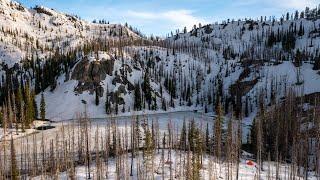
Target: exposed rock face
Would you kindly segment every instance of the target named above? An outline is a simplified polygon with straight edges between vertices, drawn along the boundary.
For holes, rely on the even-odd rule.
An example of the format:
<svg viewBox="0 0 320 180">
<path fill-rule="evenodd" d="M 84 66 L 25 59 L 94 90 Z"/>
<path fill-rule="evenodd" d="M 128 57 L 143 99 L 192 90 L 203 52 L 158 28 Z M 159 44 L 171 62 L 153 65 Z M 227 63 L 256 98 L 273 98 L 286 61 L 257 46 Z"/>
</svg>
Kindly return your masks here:
<svg viewBox="0 0 320 180">
<path fill-rule="evenodd" d="M 124 76 L 116 75 L 112 81 L 112 84 L 115 85 L 118 83 L 120 84 L 127 85 L 129 91 L 133 91 L 134 89 L 134 85 Z"/>
<path fill-rule="evenodd" d="M 114 104 L 122 105 L 126 103 L 125 102 L 123 98 L 119 96 L 121 95 L 121 92 L 120 91 L 116 91 L 114 92 L 110 92 L 108 96 L 109 96 L 110 100 L 111 103 Z"/>
<path fill-rule="evenodd" d="M 106 59 L 102 58 L 102 60 L 98 61 L 89 61 L 87 57 L 85 57 L 82 61 L 77 64 L 72 74 L 72 79 L 80 81 L 78 85 L 75 89 L 76 92 L 81 93 L 84 91 L 88 91 L 89 90 L 91 94 L 98 88 L 97 91 L 100 96 L 104 95 L 103 94 L 103 88 L 99 85 L 101 81 L 105 79 L 107 74 L 108 75 L 112 76 L 114 65 L 114 61 L 116 61 L 112 58 L 110 59 Z"/>
<path fill-rule="evenodd" d="M 258 79 L 253 79 L 255 80 L 242 82 L 239 81 L 234 84 L 230 86 L 229 91 L 230 89 L 230 94 L 234 95 L 238 94 L 241 97 L 245 95 L 258 83 Z"/>
</svg>

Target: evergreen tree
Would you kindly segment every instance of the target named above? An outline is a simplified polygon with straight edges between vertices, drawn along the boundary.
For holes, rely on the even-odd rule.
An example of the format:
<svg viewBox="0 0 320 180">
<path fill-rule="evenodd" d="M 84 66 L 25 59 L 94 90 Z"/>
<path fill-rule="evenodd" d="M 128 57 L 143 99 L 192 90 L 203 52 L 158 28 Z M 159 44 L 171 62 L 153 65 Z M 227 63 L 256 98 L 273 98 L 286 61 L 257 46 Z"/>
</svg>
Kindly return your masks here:
<svg viewBox="0 0 320 180">
<path fill-rule="evenodd" d="M 146 162 L 147 166 L 150 164 L 147 164 L 151 161 L 153 153 L 154 147 L 152 136 L 152 135 L 148 127 L 146 127 L 145 132 L 145 154 L 146 158 L 144 159 L 146 159 L 145 164 Z"/>
<path fill-rule="evenodd" d="M 140 85 L 138 84 L 135 85 L 134 94 L 134 110 L 140 111 L 142 108 L 142 102 L 141 98 Z"/>
<path fill-rule="evenodd" d="M 304 27 L 301 21 L 300 24 L 298 34 L 299 36 L 303 36 L 304 34 Z"/>
<path fill-rule="evenodd" d="M 108 88 L 107 87 L 106 97 L 105 106 L 105 110 L 106 114 L 111 114 L 111 104 L 109 98 L 109 94 L 108 96 L 109 92 Z"/>
<path fill-rule="evenodd" d="M 208 122 L 206 128 L 205 143 L 206 151 L 209 152 L 210 152 L 210 136 L 209 129 L 209 125 Z"/>
<path fill-rule="evenodd" d="M 192 157 L 193 175 L 192 179 L 196 180 L 200 180 L 201 178 L 200 171 L 202 166 L 201 162 L 202 150 L 203 144 L 201 134 L 199 129 L 197 127 L 194 132 L 194 139 L 193 139 L 195 147 L 194 146 L 193 153 L 194 153 Z"/>
<path fill-rule="evenodd" d="M 186 126 L 186 122 L 184 119 L 183 124 L 180 137 L 180 149 L 185 150 L 186 150 L 187 137 Z"/>
<path fill-rule="evenodd" d="M 166 101 L 165 98 L 162 98 L 162 107 L 161 105 L 162 109 L 162 110 L 167 111 Z"/>
<path fill-rule="evenodd" d="M 125 113 L 125 104 L 123 104 L 122 109 L 122 111 L 120 112 Z"/>
<path fill-rule="evenodd" d="M 158 109 L 157 102 L 157 97 L 155 96 L 151 99 L 153 99 L 153 103 L 152 110 L 157 110 Z"/>
<path fill-rule="evenodd" d="M 36 99 L 35 96 L 36 98 L 35 92 L 33 89 L 31 93 L 32 100 L 33 116 L 35 120 L 38 116 L 38 111 Z"/>
<path fill-rule="evenodd" d="M 96 88 L 95 93 L 95 103 L 97 107 L 99 105 L 99 101 L 98 88 Z"/>
<path fill-rule="evenodd" d="M 25 125 L 26 127 L 30 127 L 30 124 L 33 122 L 34 114 L 33 101 L 31 96 L 32 96 L 30 91 L 29 82 L 27 82 L 26 86 L 25 91 L 26 107 L 25 105 L 26 113 L 26 118 Z"/>
<path fill-rule="evenodd" d="M 46 107 L 44 95 L 42 92 L 41 97 L 40 108 L 40 112 L 41 120 L 44 121 L 45 120 L 46 108 Z"/>
<path fill-rule="evenodd" d="M 253 119 L 253 122 L 251 126 L 250 127 L 250 135 L 249 139 L 250 141 L 248 142 L 249 146 L 249 152 L 254 154 L 255 156 L 257 153 L 257 130 L 256 119 Z"/>
<path fill-rule="evenodd" d="M 215 154 L 218 159 L 222 158 L 221 157 L 222 143 L 222 126 L 223 122 L 222 111 L 221 103 L 219 101 L 217 107 L 216 112 L 217 116 L 214 125 L 214 137 L 215 135 L 214 142 Z"/>
<path fill-rule="evenodd" d="M 300 67 L 302 64 L 302 55 L 299 49 L 297 49 L 295 57 L 294 65 L 297 67 Z"/>
<path fill-rule="evenodd" d="M 150 111 L 152 99 L 152 94 L 151 87 L 150 83 L 149 74 L 148 70 L 147 70 L 144 76 L 143 89 L 143 91 L 145 95 L 145 100 L 146 100 L 148 104 L 148 108 Z"/>
<path fill-rule="evenodd" d="M 13 138 L 11 138 L 10 147 L 11 147 L 10 150 L 10 157 L 11 155 L 10 162 L 10 166 L 11 176 L 11 180 L 18 180 L 19 178 L 19 171 L 17 165 L 16 154 L 14 145 Z"/>
<path fill-rule="evenodd" d="M 295 10 L 297 11 L 295 11 L 294 20 L 298 20 L 299 18 L 299 11 Z"/>
<path fill-rule="evenodd" d="M 316 57 L 314 61 L 314 65 L 313 70 L 320 70 L 320 56 L 319 56 L 317 57 Z"/>
<path fill-rule="evenodd" d="M 21 109 L 21 107 L 23 103 L 23 99 L 22 94 L 21 86 L 19 86 L 18 89 L 15 100 L 16 100 L 17 116 L 19 120 L 20 124 L 22 122 L 21 117 L 21 112 L 22 114 Z"/>
</svg>

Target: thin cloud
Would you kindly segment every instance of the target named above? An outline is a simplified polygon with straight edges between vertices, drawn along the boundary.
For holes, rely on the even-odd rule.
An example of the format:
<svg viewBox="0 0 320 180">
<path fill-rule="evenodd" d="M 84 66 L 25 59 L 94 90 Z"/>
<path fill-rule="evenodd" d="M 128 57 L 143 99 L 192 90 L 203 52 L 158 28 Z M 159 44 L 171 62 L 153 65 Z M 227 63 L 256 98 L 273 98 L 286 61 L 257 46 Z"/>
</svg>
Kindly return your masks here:
<svg viewBox="0 0 320 180">
<path fill-rule="evenodd" d="M 148 20 L 157 19 L 157 17 L 154 13 L 144 12 L 138 12 L 129 10 L 128 13 L 129 16 L 134 16 L 136 18 L 144 19 Z"/>
<path fill-rule="evenodd" d="M 173 10 L 156 13 L 152 12 L 146 12 L 128 11 L 128 16 L 138 18 L 142 20 L 149 20 L 156 21 L 169 22 L 167 23 L 172 24 L 175 26 L 172 28 L 181 28 L 186 27 L 189 29 L 193 27 L 193 25 L 201 23 L 204 24 L 207 22 L 202 18 L 200 18 L 193 15 L 193 11 L 181 9 L 182 10 Z"/>
</svg>

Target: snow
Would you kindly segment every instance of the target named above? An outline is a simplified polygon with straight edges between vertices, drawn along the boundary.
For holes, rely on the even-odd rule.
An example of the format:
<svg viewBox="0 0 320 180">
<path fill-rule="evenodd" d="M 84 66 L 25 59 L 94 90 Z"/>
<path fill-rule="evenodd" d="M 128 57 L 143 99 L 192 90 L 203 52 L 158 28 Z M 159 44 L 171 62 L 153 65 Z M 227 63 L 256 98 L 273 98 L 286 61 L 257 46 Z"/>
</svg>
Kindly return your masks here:
<svg viewBox="0 0 320 180">
<path fill-rule="evenodd" d="M 5 135 L 4 132 L 3 128 L 0 128 L 0 142 L 3 141 L 10 141 L 12 139 L 17 139 L 25 137 L 29 135 L 34 134 L 39 132 L 36 128 L 49 125 L 51 123 L 44 121 L 39 121 L 36 120 L 31 124 L 31 128 L 29 129 L 25 129 L 25 130 L 23 133 L 21 129 L 18 129 L 18 132 L 15 128 L 13 129 L 7 129 L 7 131 Z"/>
<path fill-rule="evenodd" d="M 168 150 L 164 150 L 164 161 L 163 161 L 162 156 L 162 150 L 154 153 L 154 168 L 153 173 L 149 171 L 148 173 L 148 177 L 156 179 L 170 179 L 170 164 L 172 167 L 172 178 L 177 179 L 185 178 L 183 174 L 187 173 L 187 169 L 183 169 L 182 166 L 184 162 L 184 158 L 188 157 L 187 153 L 179 151 L 172 151 L 172 158 L 168 160 Z M 123 155 L 123 159 L 125 157 L 127 166 L 122 169 L 121 168 L 120 177 L 117 177 L 116 166 L 116 159 L 111 158 L 108 163 L 109 164 L 107 172 L 108 178 L 105 179 L 115 179 L 119 178 L 122 179 L 128 176 L 132 179 L 139 179 L 138 174 L 138 164 L 139 162 L 141 171 L 145 170 L 144 169 L 144 163 L 141 159 L 142 159 L 142 152 L 139 157 L 140 161 L 138 161 L 138 156 L 133 159 L 133 172 L 131 177 L 130 174 L 131 154 L 127 154 Z M 200 172 L 200 179 L 228 179 L 227 163 L 217 163 L 212 157 L 205 155 L 203 159 L 203 166 Z M 257 178 L 258 174 L 258 170 L 256 162 L 253 166 L 247 164 L 245 159 L 242 159 L 239 165 L 239 179 L 253 179 Z M 276 178 L 276 162 L 264 162 L 264 171 L 261 171 L 261 180 L 274 179 Z M 88 178 L 88 171 L 86 166 L 79 166 L 75 168 L 75 178 L 80 180 L 84 180 Z M 290 173 L 289 170 L 290 165 L 286 164 L 279 164 L 279 179 L 286 179 Z M 97 166 L 93 163 L 90 168 L 90 173 L 92 178 L 96 179 Z M 67 172 L 63 172 L 58 174 L 58 179 L 65 180 L 69 179 Z M 232 170 L 232 177 L 235 178 L 236 176 L 236 167 L 233 163 Z M 316 178 L 311 172 L 308 179 L 312 180 L 316 180 L 317 176 Z M 38 176 L 33 179 L 38 180 L 45 178 L 50 178 L 46 176 Z M 296 179 L 304 179 L 303 176 L 294 175 Z M 162 165 L 164 163 L 164 174 L 162 174 Z M 105 171 L 106 167 L 103 166 Z"/>
<path fill-rule="evenodd" d="M 263 54 L 270 51 L 278 52 L 283 51 L 282 44 L 277 42 L 273 47 L 267 49 L 265 44 L 266 38 L 260 39 L 264 35 L 274 31 L 276 36 L 279 30 L 286 31 L 293 25 L 303 24 L 306 34 L 297 38 L 295 47 L 292 52 L 299 50 L 314 56 L 319 56 L 320 36 L 309 32 L 320 29 L 320 19 L 314 21 L 303 19 L 280 22 L 276 22 L 271 27 L 272 21 L 260 22 L 255 22 L 253 29 L 249 31 L 249 24 L 245 21 L 233 22 L 225 24 L 208 25 L 213 31 L 207 34 L 203 28 L 199 28 L 196 36 L 191 36 L 192 33 L 178 34 L 179 38 L 172 37 L 165 39 L 165 42 L 194 47 L 193 52 L 179 52 L 177 49 L 174 55 L 171 50 L 155 46 L 125 47 L 123 51 L 123 61 L 128 68 L 132 69 L 127 78 L 132 85 L 142 82 L 145 74 L 145 66 L 149 61 L 154 64 L 153 71 L 163 73 L 174 80 L 177 84 L 177 93 L 180 97 L 184 87 L 188 85 L 200 86 L 199 92 L 192 92 L 190 96 L 193 105 L 189 107 L 186 102 L 179 102 L 179 98 L 174 99 L 175 107 L 165 112 L 159 107 L 162 102 L 162 98 L 169 102 L 170 98 L 169 92 L 163 87 L 165 79 L 160 79 L 150 76 L 152 91 L 159 94 L 161 85 L 163 89 L 163 97 L 155 99 L 159 108 L 154 111 L 149 110 L 133 111 L 134 101 L 134 93 L 129 91 L 126 84 L 127 93 L 119 94 L 124 99 L 126 112 L 121 112 L 122 106 L 119 106 L 119 114 L 107 116 L 105 112 L 106 89 L 110 92 L 116 92 L 123 84 L 112 82 L 116 75 L 123 70 L 123 65 L 116 48 L 106 52 L 101 51 L 89 53 L 85 59 L 92 63 L 115 59 L 114 69 L 112 75 L 108 75 L 100 83 L 104 90 L 99 105 L 95 105 L 95 94 L 88 91 L 81 93 L 74 92 L 79 82 L 73 79 L 66 81 L 64 74 L 57 78 L 57 86 L 52 92 L 49 88 L 44 91 L 46 106 L 46 118 L 56 122 L 58 129 L 47 131 L 51 135 L 58 130 L 62 123 L 70 124 L 79 113 L 86 111 L 88 115 L 97 126 L 103 126 L 103 122 L 111 118 L 116 118 L 120 129 L 126 129 L 125 125 L 130 123 L 132 116 L 147 117 L 149 121 L 154 118 L 160 121 L 160 131 L 165 129 L 169 121 L 179 128 L 183 119 L 195 119 L 200 124 L 204 125 L 210 122 L 210 129 L 216 113 L 212 112 L 207 114 L 193 113 L 193 110 L 203 111 L 205 105 L 211 111 L 215 108 L 213 104 L 196 104 L 198 98 L 204 98 L 217 89 L 213 88 L 220 78 L 223 82 L 222 92 L 226 98 L 230 93 L 230 87 L 238 81 L 245 68 L 240 57 L 230 58 L 224 57 L 222 50 L 228 47 L 235 55 L 250 51 L 253 46 L 256 53 L 252 59 L 264 61 Z M 45 61 L 58 47 L 61 53 L 72 51 L 86 43 L 99 39 L 112 42 L 119 39 L 120 28 L 129 36 L 122 37 L 134 40 L 142 38 L 126 27 L 115 24 L 94 24 L 49 8 L 38 6 L 44 12 L 39 12 L 35 9 L 28 9 L 20 6 L 20 4 L 9 0 L 0 0 L 0 63 L 2 67 L 0 75 L 5 76 L 4 67 L 12 68 L 16 64 L 22 65 L 22 60 L 36 56 Z M 294 67 L 293 58 L 290 54 L 279 64 L 273 64 L 279 60 L 275 59 L 269 62 L 263 62 L 259 65 L 249 64 L 251 73 L 240 82 L 259 80 L 242 98 L 244 103 L 247 97 L 253 104 L 252 112 L 246 117 L 242 119 L 243 137 L 243 142 L 245 142 L 253 120 L 258 114 L 258 106 L 255 101 L 261 92 L 266 94 L 266 104 L 270 103 L 271 92 L 275 90 L 277 101 L 285 96 L 285 90 L 292 88 L 300 95 L 309 94 L 320 91 L 320 76 L 319 71 L 312 70 L 313 64 L 305 58 L 301 67 Z M 0 127 L 0 138 L 7 140 L 11 138 L 18 139 L 34 133 L 39 133 L 34 129 L 29 129 L 25 132 L 16 134 L 15 130 L 11 130 L 4 136 L 3 131 Z M 240 166 L 240 177 L 244 179 L 253 178 L 256 173 L 256 168 L 246 166 L 244 158 Z M 77 167 L 78 176 L 80 180 L 85 176 L 84 167 Z M 301 129 L 309 129 L 314 125 L 306 122 Z M 208 179 L 208 172 L 204 169 L 202 173 L 204 179 Z M 36 99 L 39 108 L 41 95 L 37 95 Z M 266 163 L 266 166 L 274 169 L 274 163 Z M 41 122 L 35 122 L 34 128 L 43 125 Z M 139 55 L 141 59 L 135 60 L 133 55 Z M 67 177 L 65 173 L 60 175 L 62 179 Z M 263 172 L 263 180 L 268 175 Z M 111 171 L 110 178 L 115 178 Z M 114 166 L 109 170 L 114 172 Z M 285 174 L 284 167 L 281 176 Z M 225 170 L 222 166 L 223 175 Z M 227 120 L 229 115 L 225 115 Z M 226 179 L 222 175 L 221 179 Z"/>
<path fill-rule="evenodd" d="M 70 80 L 65 82 L 65 74 L 58 79 L 58 86 L 52 93 L 48 88 L 44 93 L 47 104 L 46 108 L 47 112 L 46 117 L 55 121 L 60 120 L 73 119 L 76 113 L 84 112 L 86 106 L 90 118 L 100 118 L 107 117 L 105 110 L 105 92 L 98 106 L 95 105 L 95 96 L 86 91 L 81 94 L 75 93 L 74 90 L 78 83 L 76 80 Z M 300 69 L 301 74 L 299 78 L 303 85 L 297 85 L 297 69 L 290 61 L 286 61 L 278 65 L 271 65 L 265 64 L 259 68 L 259 74 L 253 73 L 242 81 L 252 80 L 256 76 L 260 78 L 257 84 L 249 91 L 248 96 L 254 99 L 258 92 L 267 85 L 267 94 L 271 94 L 271 84 L 273 78 L 278 84 L 279 88 L 277 93 L 279 98 L 284 97 L 284 84 L 288 84 L 287 88 L 302 89 L 304 94 L 308 94 L 316 92 L 320 92 L 320 76 L 316 71 L 312 70 L 312 66 L 308 63 L 304 63 Z M 185 54 L 179 53 L 175 56 L 166 57 L 166 49 L 154 49 L 154 57 L 158 55 L 161 59 L 160 62 L 156 63 L 158 67 L 162 64 L 166 66 L 166 71 L 171 72 L 176 67 L 175 63 L 179 60 L 182 64 L 180 67 L 187 77 L 193 76 L 197 71 L 204 75 L 204 79 L 201 92 L 208 91 L 213 78 L 219 74 L 219 66 L 220 62 L 214 62 L 210 65 L 212 68 L 210 75 L 204 72 L 206 68 L 204 63 Z M 133 68 L 134 63 L 129 51 L 142 52 L 146 49 L 153 49 L 149 47 L 135 48 L 129 48 L 127 54 L 124 55 L 126 64 L 133 69 L 132 73 L 128 75 L 128 80 L 133 84 L 142 81 L 144 72 Z M 242 71 L 242 67 L 237 67 L 234 71 L 229 72 L 229 76 L 223 78 L 224 92 L 228 93 L 229 87 L 237 81 Z M 156 113 L 152 111 L 134 112 L 128 112 L 129 107 L 132 111 L 133 105 L 133 92 L 122 95 L 126 103 L 125 107 L 126 113 L 119 112 L 120 115 L 129 115 L 133 113 Z M 119 88 L 120 84 L 112 85 L 113 76 L 108 76 L 101 83 L 106 93 L 107 86 L 110 92 L 115 91 Z M 169 111 L 175 111 L 201 109 L 201 107 L 195 107 L 179 106 L 178 100 L 176 100 L 177 107 L 173 109 L 169 109 Z M 107 60 L 111 58 L 111 54 L 103 52 L 98 52 L 98 61 L 105 59 Z M 250 114 L 250 118 L 246 118 L 244 122 L 247 127 L 249 126 L 255 116 L 256 109 L 254 109 L 252 114 Z M 230 67 L 238 63 L 231 60 L 228 63 L 222 66 L 222 71 L 224 75 L 228 65 Z M 122 66 L 120 60 L 115 60 L 114 70 L 119 72 Z M 152 81 L 151 85 L 155 91 L 159 91 L 159 83 Z M 198 68 L 192 72 L 188 71 L 191 63 Z M 89 57 L 89 61 L 97 61 L 93 54 Z M 170 96 L 164 91 L 164 97 L 169 101 Z M 37 102 L 40 103 L 40 95 L 37 95 Z M 193 101 L 196 102 L 196 94 L 193 95 Z M 160 108 L 156 112 L 163 112 Z M 85 101 L 86 105 L 81 102 Z M 159 100 L 158 104 L 162 104 Z M 120 105 L 119 109 L 123 109 Z"/>
<path fill-rule="evenodd" d="M 181 53 L 171 54 L 167 58 L 167 49 L 154 46 L 146 47 L 126 47 L 124 51 L 125 63 L 133 69 L 127 79 L 133 84 L 141 81 L 145 70 L 135 70 L 133 66 L 133 54 L 137 52 L 142 56 L 144 51 L 153 50 L 152 61 L 157 56 L 161 58 L 160 62 L 156 64 L 156 70 L 162 67 L 162 71 L 172 76 L 172 72 L 176 71 L 176 82 L 178 82 L 178 93 L 184 84 L 178 75 L 181 71 L 185 77 L 189 77 L 187 84 L 201 83 L 201 89 L 199 96 L 205 96 L 211 92 L 214 83 L 218 77 L 223 78 L 223 90 L 227 95 L 231 85 L 237 81 L 243 69 L 239 58 L 224 60 L 221 48 L 229 47 L 236 53 L 242 53 L 259 41 L 257 37 L 272 30 L 276 32 L 280 27 L 284 30 L 288 29 L 292 23 L 299 25 L 302 23 L 306 31 L 305 35 L 297 39 L 295 50 L 305 50 L 309 53 L 315 53 L 320 43 L 320 37 L 313 37 L 311 47 L 311 39 L 307 34 L 319 26 L 320 20 L 312 21 L 304 19 L 300 19 L 295 21 L 275 22 L 274 26 L 271 26 L 272 22 L 267 20 L 264 24 L 258 21 L 252 30 L 248 30 L 249 25 L 246 21 L 232 22 L 225 25 L 208 25 L 213 31 L 207 34 L 203 28 L 199 29 L 197 37 L 189 35 L 192 33 L 180 34 L 174 44 L 199 45 L 199 57 L 195 57 L 191 54 Z M 118 32 L 121 27 L 134 39 L 139 39 L 140 37 L 125 27 L 115 24 L 94 24 L 45 7 L 38 7 L 49 13 L 39 13 L 34 9 L 23 8 L 19 10 L 19 4 L 6 0 L 0 3 L 0 22 L 2 29 L 7 33 L 0 31 L 0 35 L 3 40 L 0 44 L 0 62 L 12 67 L 26 57 L 31 57 L 31 49 L 37 49 L 36 53 L 42 60 L 54 53 L 49 49 L 61 48 L 61 52 L 65 53 L 85 43 L 95 39 L 117 40 L 119 36 L 110 36 L 111 31 Z M 65 82 L 62 74 L 58 79 L 59 85 L 53 92 L 46 90 L 44 94 L 47 101 L 47 117 L 53 120 L 73 119 L 76 113 L 85 111 L 83 101 L 87 101 L 87 109 L 90 117 L 105 117 L 104 103 L 105 93 L 102 98 L 99 106 L 94 105 L 94 95 L 87 92 L 76 94 L 74 88 L 78 82 L 74 80 Z M 272 80 L 276 80 L 279 85 L 287 81 L 291 87 L 299 89 L 305 94 L 320 92 L 320 77 L 309 62 L 302 65 L 300 78 L 302 85 L 296 85 L 297 79 L 297 70 L 290 61 L 292 59 L 288 59 L 279 65 L 264 64 L 258 71 L 253 72 L 242 81 L 251 80 L 258 77 L 259 81 L 246 96 L 254 99 L 261 88 L 265 88 L 269 95 Z M 110 59 L 115 54 L 98 51 L 98 58 L 93 51 L 88 58 L 90 62 Z M 118 90 L 120 84 L 112 85 L 113 76 L 108 76 L 101 83 L 104 89 L 108 87 L 111 92 Z M 179 100 L 175 99 L 176 108 L 168 111 L 202 109 L 200 105 L 189 107 L 185 104 L 179 105 Z M 133 92 L 121 95 L 126 102 L 125 109 L 133 108 Z M 153 89 L 158 92 L 162 83 L 152 80 L 151 84 Z M 114 69 L 119 72 L 122 63 L 117 59 Z M 194 93 L 191 98 L 194 105 L 197 100 L 198 95 Z M 36 47 L 36 39 L 41 47 L 48 47 L 43 51 Z M 283 91 L 280 87 L 277 93 L 278 97 L 284 96 Z M 170 95 L 164 90 L 164 98 L 169 101 Z M 281 44 L 276 44 L 273 49 L 281 49 Z M 19 32 L 15 37 L 10 31 Z M 164 41 L 172 42 L 174 38 L 169 38 Z M 264 47 L 260 47 L 256 50 L 262 52 Z M 208 74 L 207 72 L 209 65 L 212 71 Z M 204 38 L 209 38 L 208 42 L 201 40 Z M 210 104 L 208 109 L 214 109 Z M 36 99 L 39 104 L 40 96 Z M 159 97 L 156 101 L 161 104 Z M 142 57 L 144 63 L 146 57 Z M 256 112 L 255 108 L 252 113 Z M 262 57 L 254 57 L 259 59 Z"/>
<path fill-rule="evenodd" d="M 49 88 L 44 92 L 44 95 L 46 103 L 46 117 L 54 121 L 59 121 L 69 119 L 74 119 L 76 114 L 82 112 L 86 109 L 90 118 L 102 118 L 107 117 L 105 110 L 105 105 L 104 103 L 106 98 L 105 94 L 100 98 L 100 102 L 98 106 L 95 105 L 95 96 L 86 91 L 81 94 L 74 92 L 75 87 L 78 85 L 78 81 L 74 80 L 65 81 L 65 75 L 61 75 L 58 80 L 58 84 L 55 90 L 52 93 Z M 191 59 L 191 57 L 185 54 L 178 54 L 178 57 L 171 56 L 166 60 L 166 52 L 164 48 L 155 52 L 155 54 L 160 56 L 163 59 L 157 64 L 168 63 L 168 67 L 173 68 L 175 59 L 177 58 L 181 58 L 184 65 L 183 70 L 188 72 L 189 61 L 199 64 L 199 66 L 203 66 L 203 64 Z M 124 53 L 125 61 L 127 65 L 133 69 L 132 73 L 128 75 L 128 80 L 133 84 L 143 81 L 142 80 L 144 72 L 140 70 L 135 70 L 133 67 L 134 62 L 130 53 Z M 121 94 L 126 103 L 125 107 L 126 109 L 126 113 L 121 113 L 122 106 L 119 106 L 120 111 L 119 112 L 120 115 L 129 115 L 133 113 L 137 114 L 148 113 L 159 113 L 163 112 L 160 108 L 155 112 L 146 110 L 139 112 L 128 112 L 128 108 L 133 109 L 133 92 L 129 92 L 126 94 Z M 110 93 L 117 90 L 121 84 L 112 85 L 113 76 L 107 75 L 106 79 L 99 84 L 103 86 L 105 92 L 108 88 Z M 110 54 L 103 52 L 98 52 L 98 61 L 111 59 Z M 199 107 L 189 107 L 183 106 L 168 110 L 173 111 L 190 110 L 199 109 Z M 115 71 L 119 72 L 122 67 L 121 60 L 116 60 L 114 66 L 113 75 Z M 159 84 L 153 81 L 151 85 L 155 91 L 159 91 Z M 96 57 L 93 54 L 88 57 L 89 62 L 97 61 Z M 129 50 L 140 52 L 147 48 L 141 47 L 143 48 L 135 48 Z M 169 100 L 170 98 L 169 94 L 164 90 L 163 95 L 165 99 Z M 41 95 L 37 95 L 37 100 L 38 104 L 40 103 Z M 161 104 L 160 98 L 157 105 Z M 84 100 L 87 104 L 82 104 Z M 179 104 L 177 100 L 175 104 Z M 236 77 L 232 79 L 235 81 Z"/>
<path fill-rule="evenodd" d="M 46 13 L 39 13 L 34 9 L 28 9 L 13 1 L 5 0 L 7 1 L 1 1 L 0 6 L 0 26 L 4 32 L 0 31 L 1 40 L 0 45 L 0 61 L 6 63 L 10 67 L 17 63 L 26 57 L 31 57 L 31 48 L 38 51 L 32 55 L 37 55 L 40 57 L 44 57 L 55 52 L 55 48 L 59 47 L 65 53 L 73 49 L 86 42 L 99 38 L 104 39 L 114 39 L 115 37 L 110 36 L 110 31 L 119 32 L 121 28 L 129 33 L 127 34 L 134 39 L 141 38 L 126 27 L 114 24 L 94 24 L 60 12 L 56 11 L 52 9 L 40 6 L 38 8 Z M 38 42 L 39 47 L 35 46 Z"/>
<path fill-rule="evenodd" d="M 135 117 L 140 120 L 141 128 L 143 123 L 146 122 L 151 127 L 152 123 L 157 124 L 158 129 L 161 134 L 165 132 L 168 134 L 168 125 L 171 124 L 172 128 L 180 131 L 182 127 L 184 120 L 187 123 L 193 120 L 198 127 L 205 127 L 208 125 L 210 132 L 212 132 L 214 117 L 202 113 L 198 113 L 187 111 L 181 111 L 179 112 L 168 112 L 149 114 L 136 114 L 128 116 L 124 115 L 124 116 L 111 117 L 97 118 L 90 119 L 90 131 L 89 133 L 92 139 L 94 139 L 97 130 L 101 136 L 101 137 L 105 137 L 106 130 L 111 124 L 112 120 L 116 120 L 115 124 L 119 132 L 121 131 L 123 134 L 126 130 L 129 134 L 130 129 L 130 125 Z M 48 144 L 50 141 L 55 139 L 57 134 L 62 136 L 63 132 L 67 133 L 67 129 L 75 127 L 75 134 L 79 133 L 78 132 L 78 120 L 64 120 L 66 121 L 53 122 L 49 124 L 55 128 L 43 131 L 38 131 L 32 130 L 36 133 L 33 139 L 40 147 L 41 143 L 43 137 L 46 141 Z M 25 142 L 26 138 L 13 138 L 18 140 L 15 141 L 17 149 L 21 142 Z M 91 150 L 94 151 L 94 147 L 93 145 Z M 64 127 L 65 131 L 61 131 Z M 15 132 L 15 128 L 11 131 Z M 51 146 L 46 146 L 47 149 Z M 30 134 L 23 134 L 25 135 L 31 135 Z M 143 131 L 143 129 L 140 130 Z M 19 152 L 16 153 L 19 154 Z"/>
<path fill-rule="evenodd" d="M 13 67 L 17 62 L 18 64 L 24 55 L 24 53 L 18 49 L 10 45 L 4 45 L 4 46 L 0 44 L 0 62 L 5 63 L 9 68 Z"/>
</svg>

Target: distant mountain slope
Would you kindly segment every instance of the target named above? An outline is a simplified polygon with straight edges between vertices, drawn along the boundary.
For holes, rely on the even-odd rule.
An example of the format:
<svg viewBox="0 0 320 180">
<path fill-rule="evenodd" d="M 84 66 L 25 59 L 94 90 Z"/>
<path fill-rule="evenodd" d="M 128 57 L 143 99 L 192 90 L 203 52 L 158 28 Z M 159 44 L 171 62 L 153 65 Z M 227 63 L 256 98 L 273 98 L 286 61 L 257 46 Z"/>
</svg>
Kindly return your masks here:
<svg viewBox="0 0 320 180">
<path fill-rule="evenodd" d="M 309 19 L 303 18 L 292 19 L 276 21 L 277 20 L 259 21 L 250 20 L 242 21 L 237 21 L 225 22 L 221 24 L 211 24 L 199 27 L 194 27 L 191 32 L 178 33 L 167 39 L 167 42 L 176 46 L 189 47 L 193 47 L 195 46 L 207 50 L 212 50 L 222 54 L 226 60 L 231 59 L 237 59 L 241 60 L 252 59 L 270 61 L 275 61 L 279 62 L 284 61 L 296 61 L 297 52 L 299 49 L 302 61 L 307 61 L 311 63 L 319 63 L 320 29 L 320 15 Z M 320 69 L 318 64 L 316 69 Z"/>
<path fill-rule="evenodd" d="M 31 58 L 32 55 L 36 55 L 42 58 L 48 57 L 50 54 L 58 49 L 63 53 L 70 51 L 86 43 L 99 39 L 109 40 L 114 39 L 118 39 L 121 34 L 122 38 L 134 39 L 141 38 L 136 34 L 124 26 L 116 24 L 95 24 L 84 21 L 75 16 L 61 13 L 49 8 L 38 6 L 32 9 L 27 9 L 17 2 L 8 0 L 1 0 L 0 3 L 0 57 L 1 61 L 7 64 L 11 67 L 22 59 Z"/>
</svg>

